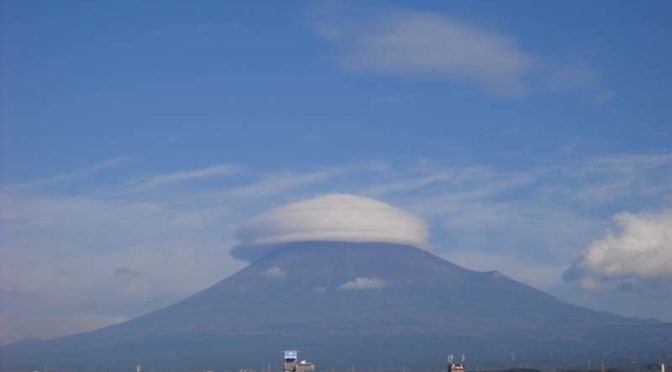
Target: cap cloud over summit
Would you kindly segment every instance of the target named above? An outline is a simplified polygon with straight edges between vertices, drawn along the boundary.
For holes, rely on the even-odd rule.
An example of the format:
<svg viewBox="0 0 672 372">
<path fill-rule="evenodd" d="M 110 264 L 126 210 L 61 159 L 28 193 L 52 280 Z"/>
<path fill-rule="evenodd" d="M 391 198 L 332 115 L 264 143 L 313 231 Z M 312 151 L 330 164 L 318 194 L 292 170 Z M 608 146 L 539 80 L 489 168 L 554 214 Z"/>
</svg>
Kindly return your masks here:
<svg viewBox="0 0 672 372">
<path fill-rule="evenodd" d="M 428 229 L 423 221 L 407 212 L 378 200 L 349 194 L 330 194 L 286 205 L 262 214 L 249 220 L 240 227 L 237 233 L 240 243 L 232 250 L 232 254 L 238 258 L 250 261 L 257 259 L 273 249 L 275 244 L 305 241 L 339 241 L 362 242 L 380 242 L 412 245 L 429 250 L 428 237 Z"/>
</svg>

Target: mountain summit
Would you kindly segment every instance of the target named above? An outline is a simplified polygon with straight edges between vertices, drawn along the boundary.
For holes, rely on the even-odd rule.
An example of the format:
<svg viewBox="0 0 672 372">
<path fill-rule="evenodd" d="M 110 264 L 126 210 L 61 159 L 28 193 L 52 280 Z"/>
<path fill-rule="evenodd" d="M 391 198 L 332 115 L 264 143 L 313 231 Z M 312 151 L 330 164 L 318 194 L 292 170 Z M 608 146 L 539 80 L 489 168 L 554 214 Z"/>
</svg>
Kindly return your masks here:
<svg viewBox="0 0 672 372">
<path fill-rule="evenodd" d="M 427 368 L 441 367 L 448 353 L 464 353 L 483 366 L 511 365 L 511 355 L 517 355 L 518 360 L 539 365 L 565 363 L 571 365 L 588 358 L 617 359 L 626 354 L 646 353 L 650 358 L 666 353 L 672 343 L 672 324 L 625 318 L 617 315 L 589 310 L 566 303 L 497 272 L 479 272 L 468 270 L 413 246 L 385 243 L 309 241 L 279 244 L 269 253 L 234 275 L 178 303 L 127 322 L 93 331 L 47 341 L 6 346 L 2 351 L 5 368 L 38 366 L 47 363 L 51 366 L 78 367 L 133 366 L 140 362 L 174 368 L 259 365 L 277 361 L 280 350 L 297 349 L 322 366 L 378 365 L 411 365 Z"/>
</svg>

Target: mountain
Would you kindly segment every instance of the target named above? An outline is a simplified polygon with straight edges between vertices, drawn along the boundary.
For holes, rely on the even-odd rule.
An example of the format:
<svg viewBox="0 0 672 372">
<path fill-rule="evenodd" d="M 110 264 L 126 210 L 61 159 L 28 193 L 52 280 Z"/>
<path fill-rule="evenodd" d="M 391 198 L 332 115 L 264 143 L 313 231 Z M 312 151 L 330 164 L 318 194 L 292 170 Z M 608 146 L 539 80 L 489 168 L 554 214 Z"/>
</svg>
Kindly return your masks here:
<svg viewBox="0 0 672 372">
<path fill-rule="evenodd" d="M 190 368 L 217 369 L 278 363 L 281 350 L 296 349 L 320 366 L 344 367 L 354 365 L 380 366 L 407 365 L 435 370 L 443 365 L 448 354 L 467 353 L 469 360 L 482 366 L 509 367 L 524 363 L 538 366 L 581 365 L 589 359 L 622 363 L 637 354 L 660 359 L 672 350 L 672 324 L 651 320 L 634 319 L 574 306 L 514 280 L 498 272 L 479 272 L 468 270 L 415 247 L 382 243 L 304 242 L 282 245 L 237 273 L 211 287 L 175 304 L 124 323 L 48 341 L 9 345 L 1 349 L 2 368 L 39 368 L 46 363 L 52 368 L 133 368 L 137 363 L 172 369 Z"/>
</svg>

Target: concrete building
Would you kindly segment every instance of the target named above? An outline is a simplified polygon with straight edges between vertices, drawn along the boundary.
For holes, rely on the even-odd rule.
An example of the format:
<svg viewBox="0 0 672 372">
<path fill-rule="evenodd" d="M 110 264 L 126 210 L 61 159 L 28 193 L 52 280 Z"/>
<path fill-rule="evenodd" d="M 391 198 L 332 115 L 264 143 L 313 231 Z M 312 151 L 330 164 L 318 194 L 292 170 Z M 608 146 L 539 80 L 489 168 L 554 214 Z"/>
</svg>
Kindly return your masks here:
<svg viewBox="0 0 672 372">
<path fill-rule="evenodd" d="M 294 372 L 296 369 L 297 360 L 298 356 L 298 352 L 296 351 L 284 351 L 284 362 L 283 371 L 286 372 Z"/>
<path fill-rule="evenodd" d="M 459 363 L 454 363 L 453 360 L 454 357 L 451 353 L 448 357 L 448 366 L 447 371 L 450 372 L 464 372 L 464 367 L 465 355 L 463 354 L 461 358 L 461 362 Z"/>
<path fill-rule="evenodd" d="M 307 361 L 303 360 L 296 364 L 296 368 L 295 372 L 315 372 L 315 365 Z"/>
<path fill-rule="evenodd" d="M 297 361 L 298 355 L 298 351 L 284 351 L 284 361 L 283 372 L 315 372 L 315 365 L 305 360 Z"/>
<path fill-rule="evenodd" d="M 456 364 L 452 363 L 448 365 L 448 372 L 464 372 L 464 365 L 462 364 Z"/>
</svg>

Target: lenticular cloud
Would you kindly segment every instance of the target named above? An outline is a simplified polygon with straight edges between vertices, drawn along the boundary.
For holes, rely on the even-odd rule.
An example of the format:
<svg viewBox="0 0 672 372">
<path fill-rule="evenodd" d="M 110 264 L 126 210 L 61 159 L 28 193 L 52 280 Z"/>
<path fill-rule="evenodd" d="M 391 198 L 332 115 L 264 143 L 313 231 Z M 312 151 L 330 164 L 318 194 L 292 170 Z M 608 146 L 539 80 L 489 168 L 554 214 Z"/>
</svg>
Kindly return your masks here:
<svg viewBox="0 0 672 372">
<path fill-rule="evenodd" d="M 380 201 L 350 194 L 331 194 L 286 205 L 260 215 L 244 223 L 237 232 L 240 244 L 231 251 L 238 258 L 251 261 L 268 252 L 276 244 L 305 241 L 340 241 L 363 242 L 382 242 L 413 245 L 425 249 L 429 246 L 427 242 L 428 234 L 426 226 L 421 220 L 409 213 Z"/>
</svg>

